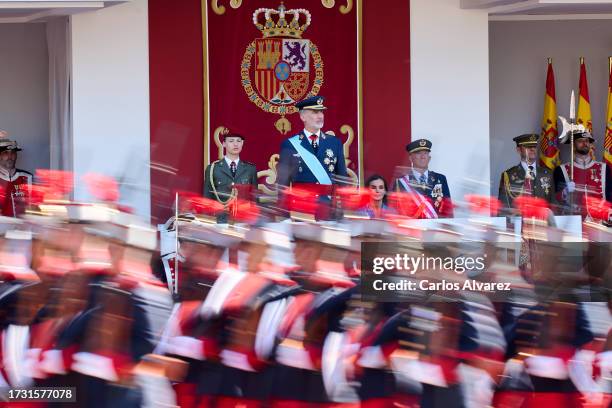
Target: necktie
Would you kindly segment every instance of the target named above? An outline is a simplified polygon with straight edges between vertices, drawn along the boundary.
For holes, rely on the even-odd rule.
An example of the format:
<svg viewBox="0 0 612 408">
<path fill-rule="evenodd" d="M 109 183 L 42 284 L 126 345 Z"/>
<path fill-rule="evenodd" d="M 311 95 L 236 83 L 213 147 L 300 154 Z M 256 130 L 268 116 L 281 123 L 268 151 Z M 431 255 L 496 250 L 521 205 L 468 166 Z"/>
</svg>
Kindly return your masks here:
<svg viewBox="0 0 612 408">
<path fill-rule="evenodd" d="M 421 174 L 420 179 L 419 177 L 419 182 L 421 185 L 425 185 L 427 182 L 427 180 L 425 174 Z"/>
<path fill-rule="evenodd" d="M 235 177 L 236 173 L 236 169 L 237 167 L 235 162 L 233 160 L 230 165 L 231 172 L 233 177 Z"/>
<path fill-rule="evenodd" d="M 525 191 L 527 195 L 533 195 L 533 182 L 535 179 L 534 166 L 529 164 L 528 169 L 528 173 L 525 179 Z"/>
<path fill-rule="evenodd" d="M 316 142 L 317 138 L 317 136 L 315 135 L 310 135 L 309 138 L 311 141 L 312 146 L 315 151 L 318 149 L 318 143 Z"/>
</svg>

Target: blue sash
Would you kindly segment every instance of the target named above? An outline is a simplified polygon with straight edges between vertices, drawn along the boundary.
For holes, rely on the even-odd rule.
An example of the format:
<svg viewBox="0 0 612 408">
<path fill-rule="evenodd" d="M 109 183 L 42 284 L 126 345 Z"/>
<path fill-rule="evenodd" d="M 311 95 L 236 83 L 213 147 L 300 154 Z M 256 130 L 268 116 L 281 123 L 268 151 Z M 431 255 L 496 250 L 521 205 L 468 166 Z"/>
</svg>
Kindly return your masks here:
<svg viewBox="0 0 612 408">
<path fill-rule="evenodd" d="M 300 142 L 299 135 L 296 135 L 288 139 L 293 146 L 304 162 L 309 169 L 316 178 L 320 184 L 331 185 L 332 182 L 327 172 L 317 157 L 312 153 L 303 147 Z"/>
</svg>

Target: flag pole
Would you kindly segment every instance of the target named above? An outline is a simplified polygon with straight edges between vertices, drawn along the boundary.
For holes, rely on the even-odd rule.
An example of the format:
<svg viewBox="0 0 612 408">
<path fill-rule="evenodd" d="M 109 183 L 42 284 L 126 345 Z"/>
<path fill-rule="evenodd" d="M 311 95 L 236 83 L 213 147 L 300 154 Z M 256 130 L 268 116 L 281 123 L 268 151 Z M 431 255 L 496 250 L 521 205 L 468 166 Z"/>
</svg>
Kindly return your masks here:
<svg viewBox="0 0 612 408">
<path fill-rule="evenodd" d="M 179 250 L 179 195 L 178 190 L 175 194 L 175 217 L 174 221 L 175 231 L 175 248 L 174 271 L 174 279 L 173 286 L 174 296 L 178 295 L 178 270 L 179 264 L 178 266 Z"/>
<path fill-rule="evenodd" d="M 570 180 L 574 182 L 574 131 L 573 126 L 570 131 L 570 151 L 571 159 L 570 176 Z M 570 123 L 574 124 L 576 123 L 575 102 L 575 95 L 573 89 L 571 93 L 570 104 Z"/>
</svg>

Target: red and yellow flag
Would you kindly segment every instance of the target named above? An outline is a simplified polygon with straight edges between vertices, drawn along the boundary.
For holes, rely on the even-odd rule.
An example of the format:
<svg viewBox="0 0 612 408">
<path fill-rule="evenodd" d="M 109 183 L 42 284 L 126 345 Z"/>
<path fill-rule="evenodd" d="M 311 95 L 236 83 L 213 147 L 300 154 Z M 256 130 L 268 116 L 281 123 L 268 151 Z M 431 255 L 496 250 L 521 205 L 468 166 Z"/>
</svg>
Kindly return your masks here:
<svg viewBox="0 0 612 408">
<path fill-rule="evenodd" d="M 541 136 L 539 146 L 539 152 L 540 164 L 552 170 L 560 164 L 558 144 L 557 113 L 556 104 L 555 85 L 554 74 L 551 60 L 549 59 L 548 64 L 546 82 L 546 88 L 543 113 L 541 125 Z"/>
<path fill-rule="evenodd" d="M 610 57 L 609 62 L 609 66 L 610 74 L 609 78 L 608 97 L 607 107 L 606 124 L 607 122 L 604 143 L 604 147 L 603 158 L 608 166 L 612 166 L 612 57 Z"/>
<path fill-rule="evenodd" d="M 586 70 L 586 67 L 584 62 L 584 58 L 580 58 L 580 63 L 579 93 L 579 98 L 577 108 L 577 112 L 576 123 L 583 124 L 588 131 L 592 133 L 592 120 L 590 103 Z"/>
</svg>

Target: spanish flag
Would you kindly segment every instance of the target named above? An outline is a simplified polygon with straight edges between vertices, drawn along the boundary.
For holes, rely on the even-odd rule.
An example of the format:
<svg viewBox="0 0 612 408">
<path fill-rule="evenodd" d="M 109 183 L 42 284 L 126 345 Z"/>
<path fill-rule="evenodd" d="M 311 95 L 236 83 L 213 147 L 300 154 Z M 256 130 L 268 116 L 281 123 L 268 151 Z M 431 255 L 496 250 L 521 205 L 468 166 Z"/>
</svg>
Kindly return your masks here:
<svg viewBox="0 0 612 408">
<path fill-rule="evenodd" d="M 580 57 L 580 67 L 579 90 L 579 98 L 578 102 L 577 111 L 576 124 L 583 124 L 588 131 L 592 133 L 592 120 L 590 102 L 589 98 L 586 68 L 584 61 L 584 58 Z"/>
<path fill-rule="evenodd" d="M 607 111 L 606 132 L 604 142 L 604 149 L 603 158 L 608 166 L 612 166 L 612 57 L 609 57 L 609 68 L 610 72 L 609 81 L 608 94 Z"/>
<path fill-rule="evenodd" d="M 555 84 L 552 61 L 549 57 L 548 64 L 546 82 L 546 88 L 543 113 L 541 125 L 541 136 L 539 146 L 539 156 L 541 165 L 553 169 L 560 164 L 558 144 L 557 113 L 556 105 Z"/>
</svg>

